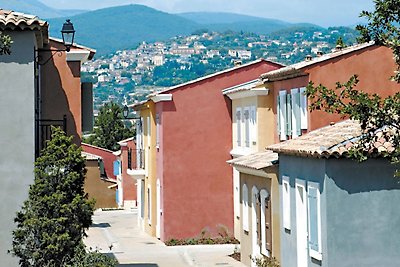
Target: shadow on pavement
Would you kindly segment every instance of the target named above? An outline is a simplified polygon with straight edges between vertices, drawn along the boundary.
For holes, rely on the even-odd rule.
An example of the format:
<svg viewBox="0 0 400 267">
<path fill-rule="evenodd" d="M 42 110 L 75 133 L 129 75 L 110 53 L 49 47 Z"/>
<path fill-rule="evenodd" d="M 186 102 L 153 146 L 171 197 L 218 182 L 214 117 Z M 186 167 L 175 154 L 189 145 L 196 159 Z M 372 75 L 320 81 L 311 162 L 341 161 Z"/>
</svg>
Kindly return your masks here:
<svg viewBox="0 0 400 267">
<path fill-rule="evenodd" d="M 118 267 L 158 267 L 158 265 L 157 264 L 149 263 L 136 263 L 134 264 L 119 264 Z"/>
</svg>

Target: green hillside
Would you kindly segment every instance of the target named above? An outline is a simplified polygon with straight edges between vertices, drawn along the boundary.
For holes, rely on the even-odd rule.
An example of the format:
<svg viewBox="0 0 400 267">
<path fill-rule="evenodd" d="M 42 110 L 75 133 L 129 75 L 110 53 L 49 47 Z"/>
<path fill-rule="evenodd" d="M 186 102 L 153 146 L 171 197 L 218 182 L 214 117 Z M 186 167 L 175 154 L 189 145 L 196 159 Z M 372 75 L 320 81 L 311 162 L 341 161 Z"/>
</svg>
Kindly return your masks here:
<svg viewBox="0 0 400 267">
<path fill-rule="evenodd" d="M 257 34 L 267 34 L 288 28 L 298 27 L 307 28 L 305 27 L 316 28 L 322 28 L 316 25 L 307 23 L 291 23 L 275 19 L 264 18 L 238 14 L 233 13 L 215 12 L 192 12 L 190 13 L 182 13 L 178 15 L 191 20 L 199 24 L 202 24 L 204 29 L 205 28 L 212 31 L 216 31 L 223 32 L 228 30 L 233 31 L 240 32 L 240 31 L 256 33 Z"/>
<path fill-rule="evenodd" d="M 0 0 L 0 8 L 10 10 L 16 11 L 24 13 L 36 15 L 42 18 L 51 18 L 65 16 L 72 16 L 86 11 L 80 10 L 62 10 L 54 9 L 44 4 L 37 0 Z"/>
<path fill-rule="evenodd" d="M 103 54 L 113 52 L 117 50 L 131 48 L 144 41 L 153 41 L 167 39 L 174 36 L 189 34 L 201 27 L 196 23 L 181 17 L 163 12 L 141 5 L 128 5 L 97 10 L 69 17 L 74 24 L 76 31 L 76 41 L 84 45 L 97 49 L 99 54 Z M 60 30 L 65 18 L 48 19 L 51 26 L 50 31 L 51 36 L 60 37 Z"/>
<path fill-rule="evenodd" d="M 185 18 L 193 21 L 200 24 L 226 24 L 242 22 L 260 21 L 271 22 L 271 23 L 284 24 L 288 25 L 289 23 L 277 20 L 263 18 L 252 16 L 233 13 L 221 12 L 189 12 L 183 13 L 176 14 Z"/>
</svg>

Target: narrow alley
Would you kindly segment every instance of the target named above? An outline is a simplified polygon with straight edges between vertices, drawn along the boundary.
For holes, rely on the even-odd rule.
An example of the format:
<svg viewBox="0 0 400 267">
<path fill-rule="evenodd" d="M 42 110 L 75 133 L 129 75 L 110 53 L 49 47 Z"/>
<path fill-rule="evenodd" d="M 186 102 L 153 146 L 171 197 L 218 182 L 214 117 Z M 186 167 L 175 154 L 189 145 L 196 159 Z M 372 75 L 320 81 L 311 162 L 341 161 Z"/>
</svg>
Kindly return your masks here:
<svg viewBox="0 0 400 267">
<path fill-rule="evenodd" d="M 85 240 L 85 244 L 93 249 L 97 249 L 104 253 L 112 254 L 119 262 L 119 266 L 128 267 L 172 267 L 195 266 L 204 267 L 215 266 L 239 267 L 244 265 L 228 256 L 234 252 L 236 245 L 206 245 L 184 246 L 177 246 L 169 247 L 164 245 L 161 241 L 142 232 L 137 225 L 137 209 L 131 211 L 121 210 L 103 211 L 97 210 L 93 217 L 93 224 L 87 233 L 88 237 Z"/>
</svg>

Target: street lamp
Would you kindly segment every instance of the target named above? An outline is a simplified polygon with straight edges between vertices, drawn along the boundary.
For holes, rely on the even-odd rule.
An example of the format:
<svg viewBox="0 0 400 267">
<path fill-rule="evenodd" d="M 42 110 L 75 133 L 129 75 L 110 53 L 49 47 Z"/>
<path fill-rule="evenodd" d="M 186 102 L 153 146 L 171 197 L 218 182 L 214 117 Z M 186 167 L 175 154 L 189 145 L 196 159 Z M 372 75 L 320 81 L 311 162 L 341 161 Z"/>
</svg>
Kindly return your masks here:
<svg viewBox="0 0 400 267">
<path fill-rule="evenodd" d="M 65 47 L 65 51 L 69 52 L 74 40 L 75 32 L 73 25 L 69 19 L 67 19 L 65 23 L 64 23 L 61 31 L 63 40 L 63 43 Z"/>
<path fill-rule="evenodd" d="M 41 48 L 35 51 L 38 52 L 52 52 L 51 55 L 45 62 L 41 63 L 39 61 L 43 55 L 39 55 L 39 53 L 38 53 L 36 58 L 39 65 L 44 65 L 48 63 L 54 56 L 56 54 L 62 55 L 62 52 L 69 52 L 71 48 L 73 45 L 75 34 L 75 32 L 73 24 L 68 18 L 65 23 L 63 25 L 61 32 L 63 41 L 64 49 L 49 49 Z"/>
<path fill-rule="evenodd" d="M 126 105 L 124 105 L 123 110 L 123 115 L 124 119 L 127 119 L 129 114 L 129 107 Z"/>
</svg>

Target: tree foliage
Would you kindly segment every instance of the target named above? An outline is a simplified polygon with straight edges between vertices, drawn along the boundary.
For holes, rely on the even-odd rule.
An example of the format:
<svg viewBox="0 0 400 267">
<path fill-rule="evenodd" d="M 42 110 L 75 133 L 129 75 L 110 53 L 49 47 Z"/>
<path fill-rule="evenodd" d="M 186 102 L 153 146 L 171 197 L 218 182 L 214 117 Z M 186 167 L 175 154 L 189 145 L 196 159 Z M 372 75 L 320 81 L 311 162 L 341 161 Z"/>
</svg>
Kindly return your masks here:
<svg viewBox="0 0 400 267">
<path fill-rule="evenodd" d="M 86 170 L 84 160 L 81 155 L 81 149 L 72 143 L 72 137 L 67 137 L 61 129 L 53 127 L 52 140 L 47 142 L 47 146 L 42 150 L 41 155 L 35 162 L 35 176 L 34 183 L 30 186 L 28 199 L 24 203 L 21 210 L 17 214 L 15 220 L 17 226 L 13 233 L 12 254 L 19 257 L 20 266 L 69 266 L 78 251 L 85 251 L 82 239 L 85 235 L 85 230 L 91 225 L 94 206 L 94 200 L 88 200 L 83 188 Z"/>
<path fill-rule="evenodd" d="M 11 47 L 12 41 L 10 36 L 8 35 L 6 35 L 1 32 L 0 33 L 0 55 L 10 55 L 11 53 Z"/>
<path fill-rule="evenodd" d="M 84 141 L 93 145 L 107 149 L 112 150 L 118 150 L 119 148 L 118 142 L 124 139 L 134 136 L 134 132 L 123 125 L 122 108 L 118 104 L 111 102 L 112 103 L 107 103 L 102 107 L 100 108 L 98 117 L 96 119 L 95 123 L 95 127 L 92 135 Z"/>
<path fill-rule="evenodd" d="M 366 25 L 357 25 L 356 29 L 360 32 L 361 36 L 358 42 L 365 42 L 373 40 L 378 44 L 386 46 L 392 49 L 397 68 L 392 79 L 399 83 L 400 81 L 400 30 L 399 26 L 400 18 L 400 0 L 374 0 L 375 10 L 371 12 L 363 10 L 359 17 L 365 17 L 368 22 Z"/>
</svg>

